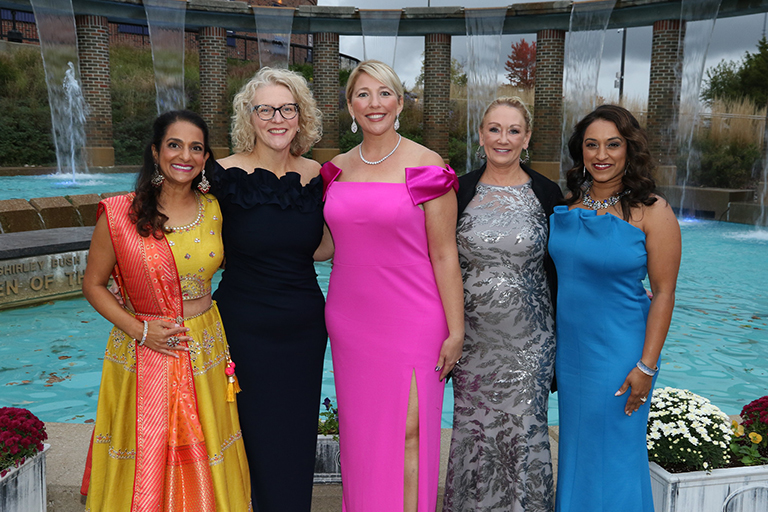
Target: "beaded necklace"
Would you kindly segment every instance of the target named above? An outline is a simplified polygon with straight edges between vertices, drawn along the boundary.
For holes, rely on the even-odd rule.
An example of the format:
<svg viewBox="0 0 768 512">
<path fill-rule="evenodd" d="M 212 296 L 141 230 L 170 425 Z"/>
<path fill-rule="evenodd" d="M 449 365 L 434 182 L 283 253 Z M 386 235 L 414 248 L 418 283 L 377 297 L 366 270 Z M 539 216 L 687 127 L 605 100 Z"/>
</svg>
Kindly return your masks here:
<svg viewBox="0 0 768 512">
<path fill-rule="evenodd" d="M 399 138 L 397 143 L 393 150 L 388 154 L 379 160 L 375 161 L 371 161 L 367 160 L 363 157 L 362 150 L 362 144 L 358 145 L 359 153 L 360 158 L 363 162 L 369 165 L 376 165 L 381 163 L 387 159 L 394 154 L 394 153 L 398 148 L 402 139 L 402 135 L 398 134 Z"/>
<path fill-rule="evenodd" d="M 591 188 L 591 184 L 583 193 L 584 197 L 583 198 L 582 204 L 588 208 L 594 210 L 598 210 L 610 208 L 618 203 L 622 197 L 630 192 L 630 189 L 626 189 L 616 194 L 615 194 L 604 200 L 595 200 L 590 196 L 589 191 Z"/>
</svg>

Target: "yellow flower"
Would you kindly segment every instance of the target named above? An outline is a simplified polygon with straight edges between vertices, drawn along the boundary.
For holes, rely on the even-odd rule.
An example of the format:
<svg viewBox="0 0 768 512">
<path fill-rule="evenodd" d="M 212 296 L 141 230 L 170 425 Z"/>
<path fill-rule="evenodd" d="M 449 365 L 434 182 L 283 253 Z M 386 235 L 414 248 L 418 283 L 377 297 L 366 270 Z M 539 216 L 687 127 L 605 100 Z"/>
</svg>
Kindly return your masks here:
<svg viewBox="0 0 768 512">
<path fill-rule="evenodd" d="M 762 440 L 762 436 L 755 432 L 753 432 L 749 434 L 749 436 L 750 440 L 755 444 L 759 444 Z"/>
<path fill-rule="evenodd" d="M 744 429 L 743 425 L 738 425 L 734 426 L 734 434 L 736 437 L 740 437 L 744 436 Z"/>
</svg>

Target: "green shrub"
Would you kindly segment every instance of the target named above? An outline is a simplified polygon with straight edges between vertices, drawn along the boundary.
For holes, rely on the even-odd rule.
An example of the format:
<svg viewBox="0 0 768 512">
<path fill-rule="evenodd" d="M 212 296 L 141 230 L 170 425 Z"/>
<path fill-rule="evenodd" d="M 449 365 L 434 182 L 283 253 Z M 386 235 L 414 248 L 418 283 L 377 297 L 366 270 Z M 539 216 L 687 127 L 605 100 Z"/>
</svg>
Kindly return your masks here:
<svg viewBox="0 0 768 512">
<path fill-rule="evenodd" d="M 7 166 L 40 165 L 46 166 L 55 165 L 56 160 L 51 131 L 51 117 L 41 55 L 38 47 L 19 49 L 13 52 L 0 54 L 0 88 L 3 92 L 0 98 L 0 165 Z"/>
<path fill-rule="evenodd" d="M 684 178 L 688 170 L 686 166 L 690 166 L 688 185 L 704 187 L 742 189 L 749 188 L 753 181 L 753 170 L 759 161 L 761 154 L 757 144 L 733 141 L 726 143 L 719 143 L 708 137 L 704 136 L 693 140 L 691 153 L 683 152 L 681 158 L 677 161 L 679 179 Z"/>
</svg>

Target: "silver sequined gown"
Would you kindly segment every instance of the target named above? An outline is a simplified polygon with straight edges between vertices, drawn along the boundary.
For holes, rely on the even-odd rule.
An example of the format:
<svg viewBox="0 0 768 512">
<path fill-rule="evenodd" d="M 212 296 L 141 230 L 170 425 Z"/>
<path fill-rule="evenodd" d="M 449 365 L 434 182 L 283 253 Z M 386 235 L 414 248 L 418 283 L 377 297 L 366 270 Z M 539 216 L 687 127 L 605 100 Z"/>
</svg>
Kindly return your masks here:
<svg viewBox="0 0 768 512">
<path fill-rule="evenodd" d="M 553 480 L 547 422 L 548 395 L 554 367 L 555 345 L 552 304 L 543 265 L 547 242 L 548 224 L 546 216 L 529 183 L 514 187 L 501 187 L 479 183 L 474 197 L 460 218 L 457 235 L 464 286 L 466 335 L 461 363 L 453 371 L 455 400 L 453 432 L 447 476 L 444 512 L 482 511 L 529 512 L 551 512 L 554 508 Z"/>
</svg>

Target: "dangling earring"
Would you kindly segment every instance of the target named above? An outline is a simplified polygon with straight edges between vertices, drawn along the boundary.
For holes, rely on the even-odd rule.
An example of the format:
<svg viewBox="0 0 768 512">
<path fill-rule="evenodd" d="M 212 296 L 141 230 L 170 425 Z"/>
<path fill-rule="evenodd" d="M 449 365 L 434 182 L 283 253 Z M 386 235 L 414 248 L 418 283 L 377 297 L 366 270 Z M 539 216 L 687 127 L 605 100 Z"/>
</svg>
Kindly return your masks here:
<svg viewBox="0 0 768 512">
<path fill-rule="evenodd" d="M 158 165 L 156 161 L 154 164 L 154 172 L 151 179 L 151 183 L 155 188 L 159 187 L 163 184 L 165 177 L 159 171 Z"/>
<path fill-rule="evenodd" d="M 483 146 L 479 146 L 475 153 L 475 157 L 484 161 L 487 157 Z"/>
<path fill-rule="evenodd" d="M 400 128 L 399 115 L 399 113 L 394 123 L 394 129 L 397 130 Z"/>
<path fill-rule="evenodd" d="M 202 174 L 202 178 L 200 182 L 199 182 L 197 186 L 200 191 L 204 194 L 208 193 L 210 189 L 210 184 L 205 175 L 205 169 L 203 169 Z"/>
<path fill-rule="evenodd" d="M 586 166 L 584 166 L 583 169 L 583 175 L 582 173 L 583 178 L 586 178 Z"/>
<path fill-rule="evenodd" d="M 528 162 L 529 160 L 529 153 L 528 148 L 524 148 L 525 153 L 525 157 L 523 159 L 521 156 L 520 161 L 520 163 L 524 164 Z"/>
<path fill-rule="evenodd" d="M 357 125 L 354 117 L 353 116 L 352 121 L 351 127 L 350 129 L 353 134 L 357 133 L 358 129 L 358 125 Z"/>
<path fill-rule="evenodd" d="M 629 168 L 630 170 L 630 166 L 629 163 L 627 163 L 624 170 L 624 175 L 626 175 L 628 170 Z"/>
</svg>

